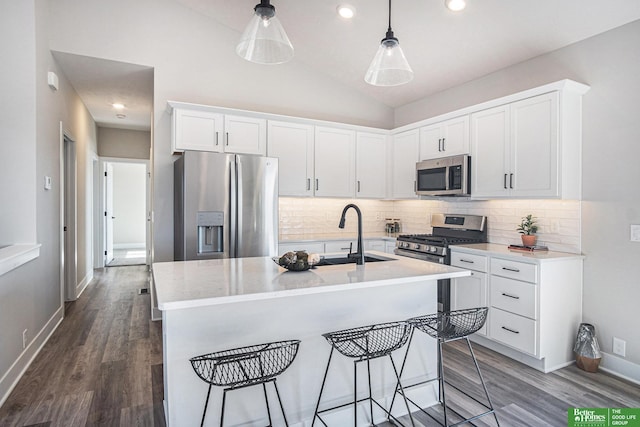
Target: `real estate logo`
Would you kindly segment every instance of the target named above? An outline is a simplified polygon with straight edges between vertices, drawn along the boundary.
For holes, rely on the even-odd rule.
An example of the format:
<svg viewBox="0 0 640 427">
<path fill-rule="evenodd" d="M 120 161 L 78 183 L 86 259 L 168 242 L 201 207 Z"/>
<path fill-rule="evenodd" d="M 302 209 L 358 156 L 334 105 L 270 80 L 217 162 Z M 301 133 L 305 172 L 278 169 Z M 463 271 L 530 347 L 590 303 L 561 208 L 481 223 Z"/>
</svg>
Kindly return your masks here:
<svg viewBox="0 0 640 427">
<path fill-rule="evenodd" d="M 640 408 L 570 408 L 568 411 L 568 427 L 611 427 L 615 426 L 634 427 L 640 427 Z"/>
</svg>

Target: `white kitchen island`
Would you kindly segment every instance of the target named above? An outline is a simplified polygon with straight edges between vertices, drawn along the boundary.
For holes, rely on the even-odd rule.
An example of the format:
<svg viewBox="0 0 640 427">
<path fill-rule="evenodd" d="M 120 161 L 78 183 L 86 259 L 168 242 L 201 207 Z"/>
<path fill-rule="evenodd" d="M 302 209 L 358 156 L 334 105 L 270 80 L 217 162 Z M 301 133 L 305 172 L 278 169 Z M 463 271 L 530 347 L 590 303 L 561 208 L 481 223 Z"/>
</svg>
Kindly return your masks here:
<svg viewBox="0 0 640 427">
<path fill-rule="evenodd" d="M 298 355 L 290 367 L 277 380 L 289 424 L 296 427 L 310 426 L 330 348 L 321 334 L 342 329 L 408 318 L 436 311 L 436 280 L 468 276 L 470 271 L 373 251 L 371 254 L 392 260 L 357 266 L 353 264 L 318 267 L 304 272 L 288 272 L 266 257 L 197 261 L 153 263 L 154 289 L 163 322 L 164 397 L 167 423 L 170 427 L 199 425 L 208 387 L 193 371 L 189 359 L 197 355 L 249 345 L 292 339 L 301 339 Z M 230 392 L 227 397 L 225 426 L 263 426 L 268 424 L 261 386 Z M 352 400 L 353 360 L 335 353 L 323 396 L 323 406 Z M 421 333 L 416 333 L 402 381 L 413 382 L 434 375 L 436 342 Z M 395 382 L 388 358 L 382 358 L 371 362 L 374 397 L 384 404 L 392 397 Z M 222 389 L 214 386 L 204 425 L 219 425 Z M 412 390 L 412 395 L 426 406 L 436 402 L 434 384 Z M 352 424 L 352 408 L 346 408 L 324 418 L 333 426 Z M 360 392 L 366 391 L 366 363 L 359 367 Z M 275 425 L 283 424 L 276 404 L 271 407 Z M 394 413 L 405 414 L 406 409 L 400 400 L 395 402 Z M 405 348 L 394 353 L 394 359 L 401 364 Z M 363 411 L 359 418 L 365 426 L 367 417 Z M 270 402 L 277 402 L 269 386 Z"/>
</svg>

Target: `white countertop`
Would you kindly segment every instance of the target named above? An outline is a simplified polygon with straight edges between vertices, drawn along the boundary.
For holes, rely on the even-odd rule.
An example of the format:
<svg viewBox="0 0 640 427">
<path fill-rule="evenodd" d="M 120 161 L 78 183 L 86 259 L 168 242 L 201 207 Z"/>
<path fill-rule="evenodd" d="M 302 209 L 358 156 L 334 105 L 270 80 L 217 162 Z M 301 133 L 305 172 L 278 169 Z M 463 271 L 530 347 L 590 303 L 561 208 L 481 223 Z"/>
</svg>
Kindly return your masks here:
<svg viewBox="0 0 640 427">
<path fill-rule="evenodd" d="M 576 258 L 581 259 L 585 257 L 581 254 L 577 254 L 553 251 L 538 251 L 530 252 L 518 250 L 510 250 L 507 245 L 487 243 L 476 243 L 478 244 L 457 245 L 449 247 L 452 251 L 476 254 L 485 255 L 490 255 L 507 256 L 514 259 L 524 261 L 549 261 Z"/>
<path fill-rule="evenodd" d="M 393 261 L 367 263 L 363 266 L 357 266 L 353 264 L 319 267 L 303 272 L 288 271 L 274 263 L 270 257 L 263 257 L 192 261 L 162 262 L 153 264 L 153 278 L 159 310 L 171 310 L 247 301 L 348 290 L 457 277 L 462 277 L 470 275 L 469 271 L 457 268 L 369 250 L 367 254 L 393 259 Z"/>
</svg>

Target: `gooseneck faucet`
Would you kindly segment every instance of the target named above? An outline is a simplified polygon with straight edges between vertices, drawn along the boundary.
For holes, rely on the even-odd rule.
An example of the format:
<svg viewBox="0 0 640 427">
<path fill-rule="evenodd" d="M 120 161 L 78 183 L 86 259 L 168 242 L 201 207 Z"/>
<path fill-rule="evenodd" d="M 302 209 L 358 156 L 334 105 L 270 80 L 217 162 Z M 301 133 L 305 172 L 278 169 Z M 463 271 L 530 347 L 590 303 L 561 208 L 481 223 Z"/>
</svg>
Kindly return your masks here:
<svg viewBox="0 0 640 427">
<path fill-rule="evenodd" d="M 352 257 L 356 256 L 356 265 L 364 265 L 365 261 L 364 257 L 364 253 L 362 239 L 362 215 L 361 211 L 357 205 L 353 204 L 348 204 L 343 209 L 339 225 L 339 228 L 344 229 L 345 225 L 346 213 L 348 209 L 352 208 L 356 211 L 358 219 L 358 227 L 357 248 L 357 252 L 352 255 L 351 253 L 347 256 Z"/>
</svg>

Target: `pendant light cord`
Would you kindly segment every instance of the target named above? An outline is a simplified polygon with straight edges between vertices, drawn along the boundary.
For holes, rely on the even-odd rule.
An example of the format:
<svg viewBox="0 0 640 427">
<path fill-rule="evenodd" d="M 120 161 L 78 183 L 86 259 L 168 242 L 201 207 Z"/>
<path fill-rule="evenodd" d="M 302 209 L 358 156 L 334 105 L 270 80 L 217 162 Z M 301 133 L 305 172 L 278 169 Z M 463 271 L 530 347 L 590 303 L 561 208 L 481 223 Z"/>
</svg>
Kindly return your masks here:
<svg viewBox="0 0 640 427">
<path fill-rule="evenodd" d="M 392 31 L 391 28 L 391 0 L 389 0 L 389 12 L 388 16 L 389 16 L 388 30 L 389 32 Z"/>
</svg>

